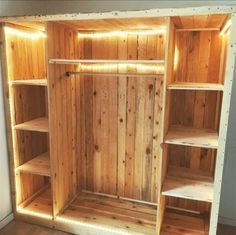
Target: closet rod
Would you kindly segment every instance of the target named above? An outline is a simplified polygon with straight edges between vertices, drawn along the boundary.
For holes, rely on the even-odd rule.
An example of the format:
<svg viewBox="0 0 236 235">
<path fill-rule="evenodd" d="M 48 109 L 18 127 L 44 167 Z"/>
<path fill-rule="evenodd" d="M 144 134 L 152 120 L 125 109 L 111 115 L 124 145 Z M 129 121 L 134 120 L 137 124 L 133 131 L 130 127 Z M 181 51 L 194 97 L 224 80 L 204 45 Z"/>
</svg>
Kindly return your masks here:
<svg viewBox="0 0 236 235">
<path fill-rule="evenodd" d="M 91 72 L 68 72 L 70 71 L 66 72 L 66 76 L 75 75 L 82 75 L 87 76 L 85 75 L 92 76 L 113 76 L 115 77 L 120 76 L 124 76 L 141 77 L 152 77 L 163 76 L 163 73 L 157 74 L 145 74 L 129 73 L 99 73 L 93 72 L 95 73 Z"/>
<path fill-rule="evenodd" d="M 52 64 L 73 64 L 90 63 L 103 63 L 108 64 L 106 63 L 113 64 L 164 64 L 164 60 L 123 60 L 105 59 L 49 59 L 49 63 Z"/>
</svg>

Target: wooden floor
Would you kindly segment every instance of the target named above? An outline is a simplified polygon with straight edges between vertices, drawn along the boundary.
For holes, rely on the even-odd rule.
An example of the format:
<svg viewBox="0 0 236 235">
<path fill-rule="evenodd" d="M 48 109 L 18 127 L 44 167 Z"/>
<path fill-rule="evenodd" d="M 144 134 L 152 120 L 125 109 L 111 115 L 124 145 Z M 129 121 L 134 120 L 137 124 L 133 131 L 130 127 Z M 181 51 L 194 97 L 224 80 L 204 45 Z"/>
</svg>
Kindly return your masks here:
<svg viewBox="0 0 236 235">
<path fill-rule="evenodd" d="M 70 233 L 65 233 L 60 231 L 56 231 L 43 227 L 26 223 L 18 221 L 13 221 L 1 230 L 0 231 L 0 235 L 67 235 Z M 236 227 L 227 226 L 225 225 L 219 225 L 217 235 L 235 235 L 236 233 Z"/>
</svg>

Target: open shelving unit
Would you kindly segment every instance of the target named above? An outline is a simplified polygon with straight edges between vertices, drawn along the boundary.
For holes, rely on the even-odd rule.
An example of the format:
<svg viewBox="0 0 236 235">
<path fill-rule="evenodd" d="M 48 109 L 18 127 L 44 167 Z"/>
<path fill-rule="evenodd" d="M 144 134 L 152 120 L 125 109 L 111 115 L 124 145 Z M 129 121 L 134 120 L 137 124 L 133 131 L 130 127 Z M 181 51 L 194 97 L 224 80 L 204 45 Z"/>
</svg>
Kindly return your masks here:
<svg viewBox="0 0 236 235">
<path fill-rule="evenodd" d="M 15 125 L 14 128 L 14 129 L 19 130 L 25 130 L 34 131 L 45 132 L 49 132 L 49 126 L 48 119 L 44 117 L 40 117 L 42 118 L 38 118 L 19 124 Z"/>
<path fill-rule="evenodd" d="M 21 20 L 7 18 L 1 25 L 1 42 L 4 74 L 3 79 L 6 104 L 6 118 L 9 136 L 9 152 L 11 152 L 14 211 L 16 218 L 25 220 L 75 234 L 91 234 L 106 235 L 110 234 L 187 235 L 215 235 L 219 203 L 229 108 L 233 77 L 236 46 L 236 17 L 231 8 L 227 9 L 195 8 L 158 11 L 88 14 L 32 17 Z"/>
<path fill-rule="evenodd" d="M 21 172 L 31 173 L 31 174 L 47 176 L 50 177 L 51 175 L 50 164 L 50 160 L 49 153 L 45 153 L 38 155 L 39 156 L 33 158 L 33 159 L 18 167 L 17 170 Z"/>
<path fill-rule="evenodd" d="M 28 79 L 26 80 L 15 80 L 9 81 L 9 85 L 15 86 L 20 85 L 25 85 L 40 86 L 47 86 L 47 80 L 45 79 Z"/>
<path fill-rule="evenodd" d="M 217 149 L 218 145 L 218 135 L 216 131 L 205 129 L 186 128 L 180 127 L 171 127 L 167 134 L 165 138 L 165 143 L 170 144 L 182 145 L 196 147 L 205 147 L 210 148 Z"/>
</svg>

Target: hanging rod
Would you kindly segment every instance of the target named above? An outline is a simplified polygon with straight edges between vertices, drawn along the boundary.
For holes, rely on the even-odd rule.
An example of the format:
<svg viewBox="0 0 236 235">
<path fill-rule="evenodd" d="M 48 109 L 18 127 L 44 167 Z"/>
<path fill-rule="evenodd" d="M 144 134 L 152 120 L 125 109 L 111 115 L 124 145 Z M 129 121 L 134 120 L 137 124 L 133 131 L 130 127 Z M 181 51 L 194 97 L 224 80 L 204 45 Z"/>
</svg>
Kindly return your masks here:
<svg viewBox="0 0 236 235">
<path fill-rule="evenodd" d="M 101 63 L 118 64 L 164 64 L 164 60 L 117 60 L 95 59 L 50 59 L 49 62 L 51 64 L 72 64 L 89 63 Z"/>
<path fill-rule="evenodd" d="M 145 74 L 129 73 L 98 73 L 94 72 L 96 73 L 90 72 L 68 72 L 70 71 L 66 72 L 66 76 L 75 75 L 82 75 L 87 76 L 85 75 L 96 76 L 113 76 L 115 77 L 120 76 L 124 76 L 141 77 L 155 77 L 164 75 L 162 74 Z"/>
</svg>

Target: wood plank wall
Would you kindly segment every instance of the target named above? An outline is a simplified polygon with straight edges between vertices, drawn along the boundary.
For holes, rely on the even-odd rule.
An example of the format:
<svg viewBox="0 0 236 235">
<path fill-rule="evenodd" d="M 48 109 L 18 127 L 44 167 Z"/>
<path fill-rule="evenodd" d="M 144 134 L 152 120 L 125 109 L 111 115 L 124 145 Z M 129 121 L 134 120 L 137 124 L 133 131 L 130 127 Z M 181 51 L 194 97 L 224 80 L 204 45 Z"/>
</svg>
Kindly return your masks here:
<svg viewBox="0 0 236 235">
<path fill-rule="evenodd" d="M 225 64 L 221 54 L 225 47 L 221 37 L 218 31 L 190 31 L 185 32 L 175 32 L 175 50 L 173 82 L 197 82 L 220 83 L 224 82 L 221 69 L 221 63 Z M 215 91 L 182 91 L 172 91 L 170 99 L 170 126 L 176 126 L 211 129 L 218 130 L 219 126 L 219 120 L 222 97 L 222 93 Z M 214 174 L 216 151 L 210 149 L 179 146 L 168 146 L 169 165 L 173 166 L 186 167 L 195 170 L 202 170 L 209 173 L 213 177 Z M 170 206 L 179 207 L 192 210 L 201 211 L 208 211 L 210 207 L 209 203 L 197 202 L 187 200 L 172 198 L 168 198 L 167 204 Z"/>
<path fill-rule="evenodd" d="M 150 77 L 119 77 L 83 76 L 81 79 L 81 134 L 82 180 L 82 189 L 95 192 L 111 194 L 141 200 L 152 202 L 157 202 L 157 163 L 159 155 L 160 137 L 160 126 L 162 89 L 163 77 L 158 76 Z M 80 43 L 81 47 L 81 58 L 90 59 L 151 59 L 164 60 L 164 56 L 165 40 L 163 35 L 148 36 L 128 35 L 130 36 L 103 38 L 81 39 Z M 147 72 L 142 69 L 129 66 L 108 67 L 104 69 L 98 68 L 94 65 L 93 71 L 106 72 Z M 154 72 L 152 67 L 148 72 Z"/>
<path fill-rule="evenodd" d="M 71 77 L 72 78 L 65 77 L 65 71 L 74 71 L 74 66 L 56 65 L 49 64 L 48 68 L 49 80 L 49 109 L 50 117 L 49 115 L 50 131 L 50 148 L 51 166 L 54 198 L 53 202 L 54 206 L 54 215 L 57 215 L 63 208 L 76 194 L 78 191 L 77 155 L 78 157 L 76 144 L 77 138 L 77 133 L 76 116 L 81 114 L 81 110 L 76 108 L 76 93 L 75 78 Z M 48 59 L 58 58 L 71 59 L 76 57 L 75 50 L 77 46 L 76 43 L 77 36 L 74 31 L 59 24 L 52 22 L 47 23 L 48 45 Z"/>
<path fill-rule="evenodd" d="M 40 38 L 34 40 L 17 36 L 16 34 L 6 33 L 5 39 L 6 45 L 7 64 L 8 66 L 7 74 L 8 80 L 19 80 L 32 79 L 45 78 L 46 74 L 45 61 L 45 39 Z M 46 116 L 46 91 L 44 87 L 15 86 L 10 88 L 11 120 L 12 125 L 18 124 L 42 116 Z M 14 147 L 15 168 L 36 156 L 48 150 L 47 134 L 27 131 L 14 131 Z M 22 174 L 16 173 L 16 179 L 18 183 L 17 194 L 17 204 L 19 204 L 33 194 L 48 182 L 43 176 L 35 176 L 28 174 Z M 19 29 L 24 32 L 24 26 Z M 27 33 L 31 32 L 27 27 L 26 30 Z M 16 31 L 19 28 L 15 27 Z"/>
</svg>

